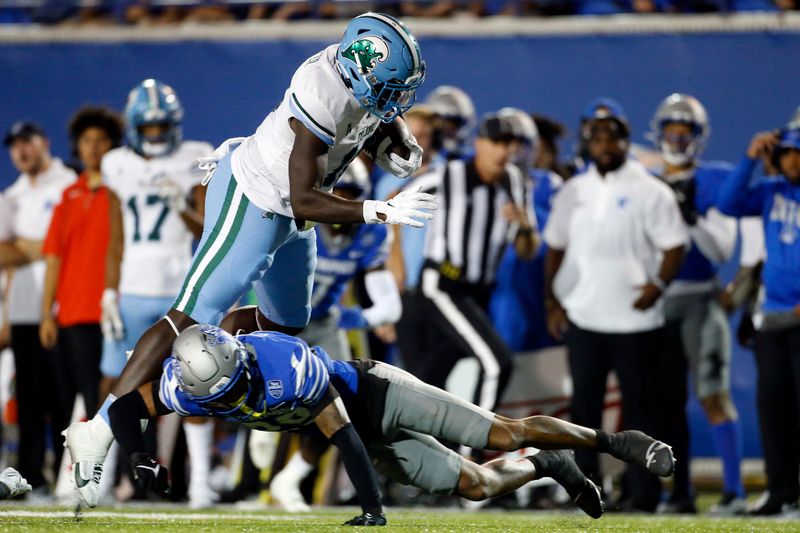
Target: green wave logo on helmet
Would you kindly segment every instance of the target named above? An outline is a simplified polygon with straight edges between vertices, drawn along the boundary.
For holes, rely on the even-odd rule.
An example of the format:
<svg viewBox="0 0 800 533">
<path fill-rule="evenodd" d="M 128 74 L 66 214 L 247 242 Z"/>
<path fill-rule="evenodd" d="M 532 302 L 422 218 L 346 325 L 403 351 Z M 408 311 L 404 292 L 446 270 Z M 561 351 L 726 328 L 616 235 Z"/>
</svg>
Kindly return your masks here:
<svg viewBox="0 0 800 533">
<path fill-rule="evenodd" d="M 355 62 L 358 66 L 362 74 L 368 73 L 376 67 L 376 62 L 385 62 L 389 57 L 389 49 L 386 43 L 378 37 L 369 36 L 358 39 L 349 46 L 342 52 L 342 56 Z"/>
</svg>

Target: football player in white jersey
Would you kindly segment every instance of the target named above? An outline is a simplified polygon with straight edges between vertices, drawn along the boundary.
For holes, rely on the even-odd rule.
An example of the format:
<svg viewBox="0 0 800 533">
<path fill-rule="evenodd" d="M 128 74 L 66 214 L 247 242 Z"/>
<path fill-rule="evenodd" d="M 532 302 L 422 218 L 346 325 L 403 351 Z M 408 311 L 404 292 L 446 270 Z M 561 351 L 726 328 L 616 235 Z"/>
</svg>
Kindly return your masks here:
<svg viewBox="0 0 800 533">
<path fill-rule="evenodd" d="M 405 191 L 388 201 L 349 200 L 328 194 L 341 173 L 363 148 L 384 169 L 404 178 L 416 172 L 423 152 L 399 116 L 414 103 L 416 91 L 424 79 L 425 67 L 417 41 L 404 24 L 390 16 L 370 12 L 350 20 L 341 41 L 308 58 L 297 70 L 280 106 L 269 114 L 253 136 L 228 140 L 203 162 L 210 171 L 203 236 L 180 292 L 168 314 L 147 330 L 137 343 L 131 357 L 104 407 L 92 421 L 70 425 L 66 437 L 83 501 L 92 508 L 97 502 L 97 486 L 107 451 L 113 439 L 108 422 L 107 407 L 116 398 L 157 377 L 177 333 L 194 323 L 219 323 L 223 314 L 247 289 L 254 288 L 259 300 L 258 308 L 235 313 L 224 326 L 231 331 L 265 329 L 297 334 L 308 322 L 311 310 L 310 299 L 316 256 L 315 233 L 307 222 L 423 225 L 436 207 L 434 196 L 414 190 Z"/>
<path fill-rule="evenodd" d="M 171 306 L 191 263 L 193 239 L 199 238 L 202 230 L 205 188 L 201 186 L 202 172 L 197 167 L 197 158 L 210 155 L 214 149 L 209 143 L 183 140 L 182 129 L 183 108 L 173 89 L 160 81 L 147 79 L 133 88 L 129 95 L 125 111 L 127 145 L 111 151 L 102 159 L 102 173 L 108 185 L 120 199 L 121 210 L 111 227 L 123 227 L 123 232 L 113 231 L 112 248 L 124 250 L 121 262 L 110 263 L 112 269 L 102 299 L 104 335 L 106 339 L 101 367 L 105 388 L 101 393 L 107 394 L 126 363 L 126 354 L 149 326 L 158 321 Z M 210 420 L 194 418 L 184 425 L 191 462 L 189 494 L 191 508 L 201 508 L 210 506 L 215 495 L 208 490 L 213 424 Z M 76 485 L 83 482 L 76 477 Z"/>
</svg>

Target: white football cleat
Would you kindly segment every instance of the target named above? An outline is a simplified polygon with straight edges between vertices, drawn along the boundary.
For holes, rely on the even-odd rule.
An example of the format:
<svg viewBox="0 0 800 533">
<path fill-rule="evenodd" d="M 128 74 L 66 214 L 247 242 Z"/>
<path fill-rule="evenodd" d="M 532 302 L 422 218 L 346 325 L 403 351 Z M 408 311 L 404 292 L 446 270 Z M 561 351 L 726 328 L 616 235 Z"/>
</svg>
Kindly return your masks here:
<svg viewBox="0 0 800 533">
<path fill-rule="evenodd" d="M 13 498 L 26 493 L 30 493 L 32 489 L 31 485 L 26 480 L 15 468 L 8 467 L 0 473 L 0 482 L 7 488 L 7 498 Z"/>
<path fill-rule="evenodd" d="M 101 420 L 97 421 L 93 420 L 86 422 L 76 422 L 70 425 L 62 434 L 65 438 L 65 446 L 70 452 L 73 470 L 73 480 L 82 500 L 88 507 L 93 508 L 97 506 L 99 497 L 99 486 L 104 462 L 113 438 L 110 428 Z"/>
<path fill-rule="evenodd" d="M 190 488 L 189 493 L 189 508 L 195 510 L 208 509 L 213 507 L 220 497 L 215 492 L 207 487 L 203 487 L 202 489 L 198 488 Z"/>
<path fill-rule="evenodd" d="M 273 499 L 278 502 L 283 509 L 290 513 L 307 513 L 311 511 L 311 507 L 306 503 L 300 491 L 300 479 L 293 475 L 287 468 L 275 475 L 270 485 L 270 493 Z"/>
</svg>

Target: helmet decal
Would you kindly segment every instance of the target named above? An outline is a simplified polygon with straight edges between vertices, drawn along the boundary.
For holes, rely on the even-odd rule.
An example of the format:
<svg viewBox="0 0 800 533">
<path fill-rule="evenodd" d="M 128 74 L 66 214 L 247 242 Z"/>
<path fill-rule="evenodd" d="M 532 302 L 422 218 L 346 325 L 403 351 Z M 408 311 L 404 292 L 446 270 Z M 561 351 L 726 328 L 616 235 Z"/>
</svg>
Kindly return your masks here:
<svg viewBox="0 0 800 533">
<path fill-rule="evenodd" d="M 388 45 L 381 39 L 375 36 L 367 36 L 357 40 L 341 52 L 343 56 L 355 62 L 359 67 L 361 73 L 366 74 L 372 71 L 376 66 L 378 62 L 384 62 L 388 60 L 390 53 Z"/>
<path fill-rule="evenodd" d="M 377 116 L 384 122 L 390 122 L 412 106 L 415 100 L 417 88 L 423 83 L 425 75 L 425 64 L 420 55 L 419 44 L 402 22 L 390 16 L 377 13 L 366 13 L 350 20 L 337 50 L 337 69 L 355 98 L 364 109 Z"/>
</svg>

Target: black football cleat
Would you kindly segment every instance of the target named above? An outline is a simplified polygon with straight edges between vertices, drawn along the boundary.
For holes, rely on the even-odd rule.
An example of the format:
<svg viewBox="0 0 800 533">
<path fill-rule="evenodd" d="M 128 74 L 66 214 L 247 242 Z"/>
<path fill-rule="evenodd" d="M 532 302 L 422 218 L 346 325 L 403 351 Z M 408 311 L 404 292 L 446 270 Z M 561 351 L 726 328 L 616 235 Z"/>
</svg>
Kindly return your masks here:
<svg viewBox="0 0 800 533">
<path fill-rule="evenodd" d="M 604 511 L 604 506 L 598 487 L 584 475 L 574 460 L 574 452 L 566 450 L 545 450 L 527 458 L 536 466 L 538 477 L 551 477 L 564 488 L 578 507 L 591 517 L 597 519 L 601 517 Z"/>
<path fill-rule="evenodd" d="M 632 430 L 609 434 L 609 454 L 621 460 L 642 466 L 652 473 L 662 477 L 668 477 L 673 473 L 675 466 L 675 460 L 670 446 L 647 435 L 640 431 Z"/>
</svg>

